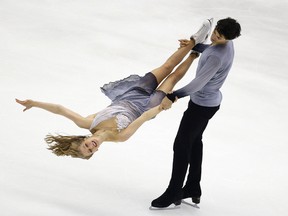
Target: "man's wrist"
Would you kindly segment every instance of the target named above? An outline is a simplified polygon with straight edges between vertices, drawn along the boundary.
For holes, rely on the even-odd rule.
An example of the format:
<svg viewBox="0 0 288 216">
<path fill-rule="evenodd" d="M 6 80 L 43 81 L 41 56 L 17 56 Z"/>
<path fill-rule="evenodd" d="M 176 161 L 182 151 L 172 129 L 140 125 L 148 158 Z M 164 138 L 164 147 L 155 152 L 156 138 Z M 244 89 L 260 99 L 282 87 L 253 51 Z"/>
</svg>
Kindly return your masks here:
<svg viewBox="0 0 288 216">
<path fill-rule="evenodd" d="M 172 94 L 174 93 L 169 94 L 169 92 L 166 96 L 168 99 L 174 103 L 176 99 L 176 95 Z"/>
</svg>

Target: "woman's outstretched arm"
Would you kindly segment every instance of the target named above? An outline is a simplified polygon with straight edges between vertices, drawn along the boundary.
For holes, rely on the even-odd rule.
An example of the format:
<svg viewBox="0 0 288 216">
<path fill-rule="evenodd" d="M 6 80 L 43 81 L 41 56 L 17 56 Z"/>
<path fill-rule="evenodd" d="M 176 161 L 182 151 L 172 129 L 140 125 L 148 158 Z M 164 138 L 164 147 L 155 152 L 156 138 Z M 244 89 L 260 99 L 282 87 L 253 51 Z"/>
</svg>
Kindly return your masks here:
<svg viewBox="0 0 288 216">
<path fill-rule="evenodd" d="M 127 140 L 137 131 L 139 127 L 147 121 L 151 119 L 160 113 L 163 109 L 161 109 L 160 105 L 158 105 L 145 112 L 128 126 L 128 127 L 121 131 L 118 135 L 118 141 L 123 142 Z"/>
<path fill-rule="evenodd" d="M 35 107 L 40 108 L 55 114 L 61 115 L 73 121 L 78 127 L 82 128 L 89 129 L 91 124 L 93 120 L 92 118 L 85 118 L 73 111 L 68 109 L 61 105 L 50 103 L 43 102 L 30 100 L 31 99 L 26 100 L 22 100 L 16 99 L 16 102 L 20 104 L 25 107 L 23 111 L 25 111 L 30 109 L 33 107 Z"/>
</svg>

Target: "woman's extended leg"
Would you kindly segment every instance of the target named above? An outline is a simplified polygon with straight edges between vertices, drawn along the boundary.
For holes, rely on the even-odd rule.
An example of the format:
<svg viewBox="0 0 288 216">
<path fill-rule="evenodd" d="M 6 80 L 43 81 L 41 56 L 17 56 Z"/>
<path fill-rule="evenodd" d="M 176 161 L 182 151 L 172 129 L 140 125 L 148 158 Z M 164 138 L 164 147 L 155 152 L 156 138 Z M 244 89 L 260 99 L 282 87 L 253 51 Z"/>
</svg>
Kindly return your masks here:
<svg viewBox="0 0 288 216">
<path fill-rule="evenodd" d="M 194 52 L 194 53 L 192 52 L 187 58 L 187 59 L 180 64 L 173 73 L 170 74 L 157 89 L 162 91 L 166 93 L 171 92 L 174 87 L 176 84 L 186 73 L 194 60 L 195 59 L 197 58 L 199 54 Z"/>
<path fill-rule="evenodd" d="M 168 59 L 163 65 L 156 69 L 151 72 L 155 75 L 155 76 L 159 85 L 165 77 L 169 75 L 172 71 L 183 59 L 188 53 L 196 44 L 205 42 L 205 41 L 208 37 L 210 33 L 213 21 L 213 17 L 212 19 L 208 19 L 204 21 L 200 29 L 194 34 L 190 37 L 190 40 L 182 40 L 185 41 L 185 46 L 181 46 L 181 39 L 180 42 L 180 48 L 170 57 Z"/>
<path fill-rule="evenodd" d="M 165 78 L 173 71 L 174 67 L 176 67 L 183 59 L 189 52 L 194 46 L 195 44 L 194 40 L 185 40 L 186 42 L 185 46 L 181 46 L 181 40 L 180 43 L 180 48 L 168 58 L 164 64 L 157 68 L 153 70 L 152 71 L 157 80 L 158 84 L 160 84 L 163 80 Z"/>
</svg>

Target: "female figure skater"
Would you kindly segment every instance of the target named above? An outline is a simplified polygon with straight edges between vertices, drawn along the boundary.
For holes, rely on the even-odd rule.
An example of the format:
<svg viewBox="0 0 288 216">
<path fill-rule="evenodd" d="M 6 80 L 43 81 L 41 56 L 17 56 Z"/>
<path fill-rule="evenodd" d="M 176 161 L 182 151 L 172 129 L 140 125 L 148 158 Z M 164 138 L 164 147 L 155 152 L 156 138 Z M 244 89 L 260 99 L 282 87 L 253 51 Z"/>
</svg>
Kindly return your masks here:
<svg viewBox="0 0 288 216">
<path fill-rule="evenodd" d="M 178 66 L 176 70 L 172 73 L 173 69 L 178 65 L 196 44 L 204 42 L 210 33 L 212 24 L 210 20 L 205 20 L 202 26 L 197 33 L 191 36 L 190 40 L 179 40 L 180 44 L 180 48 L 171 56 L 166 61 L 163 65 L 155 69 L 141 77 L 137 75 L 132 75 L 122 80 L 106 84 L 101 88 L 102 92 L 112 100 L 112 104 L 98 113 L 90 115 L 86 118 L 60 105 L 49 103 L 30 100 L 22 100 L 16 99 L 16 102 L 24 106 L 23 112 L 33 107 L 37 107 L 56 114 L 61 115 L 73 121 L 80 128 L 88 129 L 93 134 L 90 136 L 79 136 L 47 135 L 45 139 L 49 146 L 49 150 L 59 156 L 65 155 L 85 159 L 89 159 L 98 149 L 104 141 L 121 142 L 128 140 L 144 122 L 150 120 L 163 110 L 159 105 L 168 92 L 170 92 L 178 81 L 184 76 L 195 58 L 200 54 L 194 51 Z"/>
</svg>

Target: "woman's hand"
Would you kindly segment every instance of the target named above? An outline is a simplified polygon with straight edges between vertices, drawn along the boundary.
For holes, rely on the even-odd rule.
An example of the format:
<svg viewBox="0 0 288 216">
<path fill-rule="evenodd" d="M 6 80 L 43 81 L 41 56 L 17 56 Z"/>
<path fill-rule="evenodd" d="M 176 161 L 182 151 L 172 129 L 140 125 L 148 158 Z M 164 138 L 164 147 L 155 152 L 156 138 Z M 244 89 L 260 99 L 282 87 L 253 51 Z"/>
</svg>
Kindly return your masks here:
<svg viewBox="0 0 288 216">
<path fill-rule="evenodd" d="M 16 99 L 16 102 L 20 104 L 25 107 L 23 111 L 23 112 L 33 107 L 42 109 L 52 113 L 55 114 L 63 116 L 73 121 L 78 127 L 86 129 L 89 129 L 92 123 L 93 119 L 87 118 L 87 119 L 83 117 L 77 113 L 61 105 L 57 104 L 50 103 L 37 101 L 30 100 L 30 99 L 21 101 L 23 100 Z"/>
<path fill-rule="evenodd" d="M 171 100 L 166 97 L 164 97 L 160 105 L 159 105 L 161 110 L 166 110 L 171 108 L 173 103 Z M 178 98 L 176 96 L 176 100 L 173 102 L 176 102 Z"/>
<path fill-rule="evenodd" d="M 21 101 L 23 100 L 15 99 L 17 103 L 18 103 L 25 107 L 23 111 L 23 112 L 33 107 L 33 101 L 29 99 L 27 100 Z"/>
<path fill-rule="evenodd" d="M 180 48 L 188 46 L 191 42 L 191 40 L 183 39 L 179 39 L 181 40 L 178 40 L 180 44 Z"/>
</svg>

